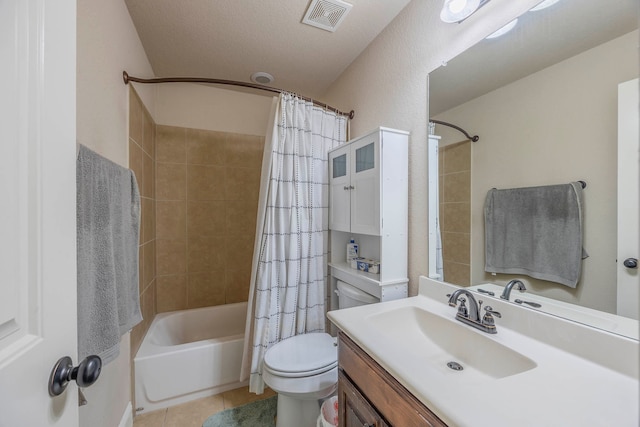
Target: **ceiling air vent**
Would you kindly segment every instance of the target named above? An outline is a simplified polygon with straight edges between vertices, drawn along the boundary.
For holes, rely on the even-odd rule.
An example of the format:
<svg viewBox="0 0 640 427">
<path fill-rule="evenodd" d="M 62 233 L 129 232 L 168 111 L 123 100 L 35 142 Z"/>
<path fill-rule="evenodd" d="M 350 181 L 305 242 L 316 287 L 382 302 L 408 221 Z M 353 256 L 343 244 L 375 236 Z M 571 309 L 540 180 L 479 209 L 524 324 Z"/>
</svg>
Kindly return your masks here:
<svg viewBox="0 0 640 427">
<path fill-rule="evenodd" d="M 346 16 L 353 5 L 340 0 L 312 0 L 303 18 L 302 23 L 323 29 L 327 31 L 334 32 Z"/>
</svg>

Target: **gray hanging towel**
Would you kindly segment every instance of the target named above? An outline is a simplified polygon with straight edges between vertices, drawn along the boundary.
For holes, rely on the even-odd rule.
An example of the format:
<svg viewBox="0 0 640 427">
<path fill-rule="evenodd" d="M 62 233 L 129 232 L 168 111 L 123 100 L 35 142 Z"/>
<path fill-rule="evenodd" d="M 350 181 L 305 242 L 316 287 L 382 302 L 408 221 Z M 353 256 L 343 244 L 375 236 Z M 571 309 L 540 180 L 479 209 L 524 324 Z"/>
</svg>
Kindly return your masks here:
<svg viewBox="0 0 640 427">
<path fill-rule="evenodd" d="M 568 184 L 499 190 L 493 189 L 488 192 L 485 203 L 485 271 L 493 273 L 522 274 L 539 279 L 560 283 L 572 288 L 576 287 L 580 277 L 582 259 L 588 257 L 583 250 L 582 211 L 582 186 L 576 182 Z"/>
<path fill-rule="evenodd" d="M 80 361 L 88 355 L 97 354 L 105 364 L 118 357 L 121 336 L 142 320 L 139 301 L 138 268 L 138 247 L 140 220 L 140 197 L 135 177 L 131 170 L 124 168 L 81 145 L 78 152 L 76 177 L 77 185 L 77 225 L 78 349 Z"/>
</svg>

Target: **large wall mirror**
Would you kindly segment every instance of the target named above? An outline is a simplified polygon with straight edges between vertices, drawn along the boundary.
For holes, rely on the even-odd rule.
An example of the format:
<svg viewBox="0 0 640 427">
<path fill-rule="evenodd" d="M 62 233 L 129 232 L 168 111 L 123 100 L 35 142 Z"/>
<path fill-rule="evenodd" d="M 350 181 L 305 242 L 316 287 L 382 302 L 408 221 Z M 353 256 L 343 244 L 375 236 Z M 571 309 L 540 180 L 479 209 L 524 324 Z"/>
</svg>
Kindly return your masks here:
<svg viewBox="0 0 640 427">
<path fill-rule="evenodd" d="M 485 283 L 504 284 L 514 278 L 523 279 L 530 293 L 612 314 L 617 310 L 617 270 L 622 260 L 617 260 L 618 226 L 618 84 L 638 78 L 639 57 L 638 0 L 560 0 L 548 8 L 522 14 L 512 30 L 503 36 L 484 40 L 429 75 L 429 118 L 454 124 L 479 137 L 478 142 L 471 142 L 461 133 L 444 125 L 436 125 L 433 132 L 439 136 L 438 161 L 439 169 L 437 207 L 430 206 L 432 212 L 438 212 L 442 249 L 444 281 L 462 286 L 471 286 Z M 584 247 L 590 256 L 583 261 L 581 276 L 576 288 L 523 276 L 500 274 L 494 275 L 484 272 L 484 203 L 488 190 L 561 184 L 580 180 L 587 182 L 583 192 L 584 214 Z M 638 197 L 637 175 L 629 194 Z M 637 286 L 640 279 L 636 270 L 630 274 Z M 637 147 L 627 155 L 638 157 Z M 635 211 L 635 225 L 640 222 Z M 635 244 L 638 249 L 636 227 Z"/>
</svg>

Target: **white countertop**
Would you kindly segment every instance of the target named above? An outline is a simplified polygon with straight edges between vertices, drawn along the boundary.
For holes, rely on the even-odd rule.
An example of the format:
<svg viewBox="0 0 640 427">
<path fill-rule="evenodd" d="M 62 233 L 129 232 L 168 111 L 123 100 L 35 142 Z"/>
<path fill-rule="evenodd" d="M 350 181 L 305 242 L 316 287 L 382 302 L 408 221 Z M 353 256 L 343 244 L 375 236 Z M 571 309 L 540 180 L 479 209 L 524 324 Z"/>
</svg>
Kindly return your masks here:
<svg viewBox="0 0 640 427">
<path fill-rule="evenodd" d="M 416 333 L 419 328 L 428 329 L 429 325 L 411 325 L 393 330 L 375 322 L 375 316 L 397 310 L 411 311 L 413 307 L 445 318 L 454 319 L 457 309 L 448 306 L 446 294 L 457 288 L 421 277 L 420 295 L 406 299 L 330 312 L 328 317 L 355 342 L 439 417 L 450 426 L 564 426 L 630 426 L 637 427 L 639 423 L 638 341 L 611 334 L 511 304 L 491 300 L 492 309 L 502 312 L 502 319 L 496 319 L 497 335 L 487 334 L 457 321 L 460 327 L 466 328 L 535 361 L 535 368 L 500 378 L 477 374 L 474 370 L 453 371 L 441 363 L 434 363 L 426 357 L 428 348 Z M 484 347 L 478 344 L 477 352 L 480 357 Z"/>
</svg>

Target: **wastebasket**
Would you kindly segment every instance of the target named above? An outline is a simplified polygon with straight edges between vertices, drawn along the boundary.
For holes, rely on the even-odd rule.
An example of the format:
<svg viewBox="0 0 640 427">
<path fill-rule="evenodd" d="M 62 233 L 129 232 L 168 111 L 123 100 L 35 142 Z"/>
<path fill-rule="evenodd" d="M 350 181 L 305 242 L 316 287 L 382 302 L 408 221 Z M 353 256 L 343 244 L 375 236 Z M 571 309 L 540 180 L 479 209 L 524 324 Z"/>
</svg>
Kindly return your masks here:
<svg viewBox="0 0 640 427">
<path fill-rule="evenodd" d="M 333 396 L 323 402 L 317 424 L 317 427 L 338 427 L 338 396 Z"/>
</svg>

